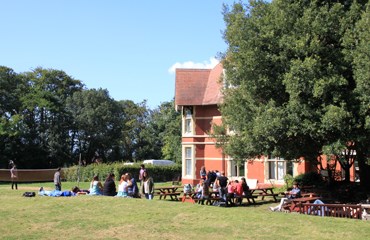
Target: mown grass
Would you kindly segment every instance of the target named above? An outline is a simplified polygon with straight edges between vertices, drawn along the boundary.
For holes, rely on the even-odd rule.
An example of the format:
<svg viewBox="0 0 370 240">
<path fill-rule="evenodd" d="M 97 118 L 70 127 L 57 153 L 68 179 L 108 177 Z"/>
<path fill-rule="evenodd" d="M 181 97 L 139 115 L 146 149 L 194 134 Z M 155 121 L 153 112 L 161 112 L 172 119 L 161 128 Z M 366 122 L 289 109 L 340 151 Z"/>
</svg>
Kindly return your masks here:
<svg viewBox="0 0 370 240">
<path fill-rule="evenodd" d="M 110 197 L 96 197 L 86 196 L 53 198 L 37 196 L 33 198 L 22 197 L 22 193 L 26 191 L 37 191 L 41 185 L 50 189 L 54 188 L 52 183 L 44 183 L 40 184 L 20 184 L 17 191 L 11 190 L 9 185 L 0 185 L 0 239 L 145 239 L 268 239 L 367 239 L 370 235 L 370 222 L 358 220 L 310 216 L 303 215 L 272 212 L 268 211 L 267 207 L 277 204 L 273 202 L 262 202 L 255 206 L 236 207 L 228 208 L 216 207 L 154 199 L 150 201 L 142 199 L 126 199 Z M 63 189 L 70 189 L 76 183 L 63 183 Z M 89 183 L 80 183 L 80 188 L 87 188 Z"/>
</svg>

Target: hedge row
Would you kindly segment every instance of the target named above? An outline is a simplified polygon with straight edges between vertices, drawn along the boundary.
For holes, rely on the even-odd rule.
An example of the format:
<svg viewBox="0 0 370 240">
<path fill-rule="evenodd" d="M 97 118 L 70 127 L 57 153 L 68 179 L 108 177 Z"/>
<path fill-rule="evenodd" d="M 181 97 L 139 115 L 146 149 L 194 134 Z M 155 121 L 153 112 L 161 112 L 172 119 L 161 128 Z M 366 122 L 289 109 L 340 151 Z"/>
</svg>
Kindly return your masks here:
<svg viewBox="0 0 370 240">
<path fill-rule="evenodd" d="M 119 180 L 122 174 L 127 173 L 131 173 L 135 179 L 138 179 L 140 168 L 140 164 L 138 163 L 131 165 L 125 165 L 122 163 L 114 163 L 110 164 L 93 164 L 86 166 L 74 166 L 64 169 L 63 170 L 63 177 L 66 181 L 77 182 L 78 180 L 81 182 L 88 182 L 92 180 L 93 176 L 98 175 L 100 180 L 100 181 L 104 181 L 106 177 L 109 173 L 114 173 L 117 181 Z M 146 165 L 146 169 L 155 182 L 162 182 L 171 181 L 181 176 L 181 165 L 176 164 L 171 166 L 155 166 L 148 164 L 150 165 Z"/>
</svg>

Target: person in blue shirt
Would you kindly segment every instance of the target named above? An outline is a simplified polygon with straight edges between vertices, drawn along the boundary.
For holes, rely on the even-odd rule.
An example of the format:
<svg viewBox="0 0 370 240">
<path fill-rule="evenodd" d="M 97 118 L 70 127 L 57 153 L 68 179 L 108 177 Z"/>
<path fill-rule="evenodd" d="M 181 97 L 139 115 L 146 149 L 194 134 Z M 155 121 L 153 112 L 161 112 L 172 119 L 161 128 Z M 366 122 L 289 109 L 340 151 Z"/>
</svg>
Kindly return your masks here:
<svg viewBox="0 0 370 240">
<path fill-rule="evenodd" d="M 126 173 L 128 181 L 128 197 L 138 198 L 140 197 L 139 195 L 139 191 L 135 178 L 130 174 L 132 173 Z"/>
<path fill-rule="evenodd" d="M 279 205 L 275 207 L 270 207 L 268 208 L 272 211 L 281 211 L 281 209 L 284 204 L 284 203 L 289 201 L 289 199 L 299 198 L 301 195 L 301 190 L 299 188 L 297 183 L 295 181 L 293 184 L 293 187 L 291 191 L 285 193 L 286 195 L 286 197 L 282 198 Z"/>
<path fill-rule="evenodd" d="M 74 187 L 73 186 L 72 191 L 68 191 L 52 190 L 53 191 L 44 190 L 44 189 L 42 186 L 39 191 L 38 195 L 43 196 L 60 197 L 65 197 L 76 196 L 79 191 L 78 187 Z"/>
</svg>

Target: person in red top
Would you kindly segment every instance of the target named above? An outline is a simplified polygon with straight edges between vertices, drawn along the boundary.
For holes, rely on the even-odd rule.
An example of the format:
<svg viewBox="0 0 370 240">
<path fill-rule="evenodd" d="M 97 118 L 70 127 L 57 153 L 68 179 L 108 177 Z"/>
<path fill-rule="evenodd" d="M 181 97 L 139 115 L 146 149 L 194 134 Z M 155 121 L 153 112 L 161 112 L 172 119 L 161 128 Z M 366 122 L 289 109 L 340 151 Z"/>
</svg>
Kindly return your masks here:
<svg viewBox="0 0 370 240">
<path fill-rule="evenodd" d="M 240 184 L 238 180 L 235 180 L 235 199 L 236 197 L 240 206 L 242 202 L 243 190 L 243 185 L 241 181 Z"/>
</svg>

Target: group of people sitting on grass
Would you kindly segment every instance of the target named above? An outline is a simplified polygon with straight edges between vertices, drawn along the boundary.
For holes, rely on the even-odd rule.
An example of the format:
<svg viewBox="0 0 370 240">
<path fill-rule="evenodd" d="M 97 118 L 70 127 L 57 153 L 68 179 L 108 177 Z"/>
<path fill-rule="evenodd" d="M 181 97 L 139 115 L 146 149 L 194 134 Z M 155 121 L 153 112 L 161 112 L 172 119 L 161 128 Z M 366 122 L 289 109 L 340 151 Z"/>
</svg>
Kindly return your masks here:
<svg viewBox="0 0 370 240">
<path fill-rule="evenodd" d="M 114 173 L 109 173 L 103 185 L 99 180 L 99 178 L 96 174 L 91 181 L 89 190 L 82 190 L 77 187 L 73 187 L 71 191 L 62 191 L 58 189 L 51 191 L 45 191 L 42 186 L 39 191 L 39 195 L 44 196 L 52 196 L 56 197 L 65 196 L 74 196 L 82 194 L 91 195 L 97 195 L 110 196 L 132 198 L 139 198 L 140 196 L 144 196 L 148 199 L 152 199 L 154 191 L 154 185 L 153 178 L 149 176 L 149 172 L 145 169 L 142 171 L 140 171 L 140 181 L 141 179 L 140 190 L 138 187 L 137 183 L 135 179 L 130 173 L 126 173 L 121 176 L 118 186 L 118 192 L 116 186 Z"/>
</svg>

